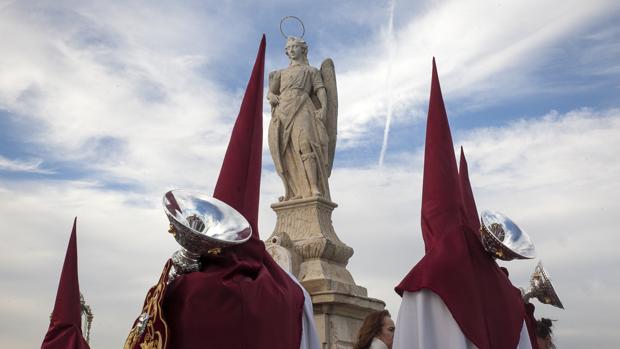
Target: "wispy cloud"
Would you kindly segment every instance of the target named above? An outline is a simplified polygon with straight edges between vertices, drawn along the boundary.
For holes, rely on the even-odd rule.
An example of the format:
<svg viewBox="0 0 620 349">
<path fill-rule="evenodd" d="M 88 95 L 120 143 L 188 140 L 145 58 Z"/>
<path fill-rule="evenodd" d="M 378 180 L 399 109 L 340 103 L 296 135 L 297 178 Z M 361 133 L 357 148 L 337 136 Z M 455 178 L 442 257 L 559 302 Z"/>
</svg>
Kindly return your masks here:
<svg viewBox="0 0 620 349">
<path fill-rule="evenodd" d="M 253 57 L 256 41 L 235 33 L 246 33 L 253 24 L 235 16 L 234 7 L 225 6 L 215 15 L 191 7 L 159 5 L 148 9 L 137 3 L 129 2 L 120 7 L 110 3 L 55 3 L 49 6 L 26 2 L 13 2 L 1 12 L 0 31 L 12 39 L 0 43 L 3 54 L 0 58 L 0 107 L 38 128 L 23 134 L 24 140 L 48 150 L 52 163 L 54 156 L 90 172 L 116 180 L 142 183 L 147 186 L 166 186 L 179 181 L 174 172 L 201 173 L 201 179 L 215 174 L 200 164 L 221 156 L 239 101 L 239 94 L 246 77 L 239 77 L 240 87 L 232 89 L 217 81 L 216 71 L 227 70 L 227 61 L 252 63 L 235 53 L 240 46 Z M 616 5 L 612 1 L 548 3 L 554 11 L 542 11 L 537 1 L 488 5 L 474 1 L 428 2 L 411 13 L 396 11 L 392 22 L 394 35 L 385 35 L 383 18 L 372 11 L 357 10 L 358 18 L 372 30 L 368 40 L 357 45 L 341 45 L 329 53 L 322 52 L 321 42 L 310 42 L 312 54 L 332 54 L 336 62 L 340 98 L 339 149 L 349 149 L 367 140 L 368 134 L 383 126 L 387 109 L 391 124 L 404 121 L 417 122 L 423 118 L 432 55 L 437 56 L 445 95 L 465 98 L 471 106 L 497 103 L 508 96 L 537 93 L 534 71 L 544 66 L 544 53 L 550 43 L 562 41 Z M 240 25 L 235 32 L 223 30 L 231 21 Z M 383 159 L 390 127 L 385 127 Z M 386 67 L 390 67 L 389 86 L 386 90 Z M 181 185 L 200 185 L 200 180 Z"/>
<path fill-rule="evenodd" d="M 393 34 L 394 28 L 394 12 L 396 4 L 396 0 L 391 0 L 389 7 L 389 13 L 387 33 L 387 49 L 389 53 L 389 59 L 387 63 L 386 82 L 386 91 L 385 89 L 387 107 L 386 112 L 386 117 L 382 144 L 378 163 L 381 168 L 384 162 L 385 154 L 387 150 L 390 127 L 393 112 L 392 107 L 392 67 L 396 48 Z"/>
<path fill-rule="evenodd" d="M 213 35 L 206 35 L 198 44 L 189 38 L 201 32 L 219 30 L 213 23 L 183 7 L 154 10 L 136 6 L 135 11 L 118 11 L 115 6 L 87 4 L 50 8 L 14 3 L 1 13 L 0 30 L 12 39 L 2 42 L 4 55 L 0 58 L 0 106 L 29 123 L 41 127 L 23 135 L 24 140 L 48 150 L 50 156 L 112 179 L 138 182 L 159 187 L 175 183 L 175 171 L 209 174 L 211 170 L 200 166 L 208 158 L 221 156 L 238 103 L 235 93 L 216 85 L 200 72 L 207 68 L 221 44 L 234 45 L 237 39 L 227 40 L 226 33 L 219 42 Z M 153 25 L 165 20 L 166 26 Z"/>
<path fill-rule="evenodd" d="M 416 12 L 401 14 L 394 19 L 397 50 L 392 69 L 392 99 L 395 122 L 421 120 L 425 115 L 422 106 L 426 104 L 432 56 L 437 57 L 444 95 L 481 106 L 500 103 L 515 96 L 534 95 L 542 90 L 547 91 L 550 86 L 541 83 L 549 58 L 557 47 L 570 42 L 575 34 L 586 28 L 598 19 L 603 18 L 619 9 L 618 3 L 611 1 L 598 1 L 586 3 L 575 1 L 553 1 L 542 4 L 537 1 L 490 3 L 470 0 L 430 2 Z M 342 113 L 342 146 L 354 146 L 383 121 L 386 104 L 384 97 L 384 71 L 390 60 L 383 43 L 383 36 L 377 35 L 365 45 L 342 51 L 336 61 L 346 68 L 340 75 L 341 105 L 348 106 Z"/>
<path fill-rule="evenodd" d="M 46 174 L 54 174 L 55 171 L 48 169 L 42 168 L 43 160 L 39 159 L 20 160 L 18 159 L 9 159 L 1 155 L 0 156 L 0 171 L 21 172 L 31 173 Z"/>
</svg>

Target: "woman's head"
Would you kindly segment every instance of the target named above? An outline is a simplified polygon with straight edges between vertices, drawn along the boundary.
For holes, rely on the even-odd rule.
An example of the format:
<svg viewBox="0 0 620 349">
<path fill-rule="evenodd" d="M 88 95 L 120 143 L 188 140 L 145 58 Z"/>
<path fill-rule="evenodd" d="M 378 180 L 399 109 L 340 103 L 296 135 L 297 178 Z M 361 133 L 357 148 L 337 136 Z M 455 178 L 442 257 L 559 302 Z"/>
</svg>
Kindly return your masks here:
<svg viewBox="0 0 620 349">
<path fill-rule="evenodd" d="M 551 338 L 553 333 L 551 328 L 552 326 L 552 320 L 546 318 L 542 318 L 536 322 L 536 333 L 537 341 L 539 349 L 551 349 L 555 348 Z"/>
<path fill-rule="evenodd" d="M 291 62 L 296 61 L 300 61 L 308 65 L 307 52 L 308 54 L 308 46 L 304 39 L 299 37 L 289 36 L 287 40 L 285 48 L 285 52 L 291 61 Z"/>
<path fill-rule="evenodd" d="M 371 312 L 365 319 L 359 331 L 357 342 L 353 349 L 364 349 L 368 348 L 375 337 L 378 338 L 385 343 L 388 348 L 392 347 L 394 332 L 395 328 L 394 323 L 390 316 L 390 314 L 387 310 Z"/>
</svg>

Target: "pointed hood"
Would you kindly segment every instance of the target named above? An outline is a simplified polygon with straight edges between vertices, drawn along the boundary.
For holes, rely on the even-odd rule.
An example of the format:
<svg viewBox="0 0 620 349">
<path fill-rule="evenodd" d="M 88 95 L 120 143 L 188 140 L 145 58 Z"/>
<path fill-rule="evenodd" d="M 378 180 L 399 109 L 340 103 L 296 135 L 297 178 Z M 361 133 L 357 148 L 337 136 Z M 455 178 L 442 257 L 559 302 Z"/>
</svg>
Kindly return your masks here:
<svg viewBox="0 0 620 349">
<path fill-rule="evenodd" d="M 258 228 L 258 213 L 262 158 L 262 139 L 263 135 L 262 124 L 263 100 L 264 68 L 266 40 L 263 34 L 255 62 L 240 109 L 239 114 L 235 123 L 214 192 L 214 197 L 227 203 L 245 216 L 252 228 L 252 239 L 259 239 Z"/>
<path fill-rule="evenodd" d="M 78 279 L 77 253 L 76 238 L 76 224 L 77 218 L 75 218 L 66 253 L 56 297 L 55 305 L 51 317 L 51 321 L 46 335 L 43 341 L 42 348 L 49 349 L 79 349 L 90 348 L 83 337 L 81 329 L 81 314 L 80 295 Z"/>
<path fill-rule="evenodd" d="M 166 292 L 162 306 L 167 325 L 168 340 L 166 349 L 204 349 L 205 333 L 212 334 L 209 338 L 209 348 L 230 348 L 283 349 L 300 347 L 304 296 L 300 287 L 272 260 L 258 234 L 258 215 L 262 152 L 262 124 L 265 47 L 265 36 L 263 35 L 252 72 L 229 143 L 214 192 L 214 197 L 227 203 L 244 215 L 253 229 L 252 237 L 245 243 L 224 249 L 220 255 L 204 257 L 202 270 L 180 276 L 171 283 Z"/>
<path fill-rule="evenodd" d="M 474 230 L 470 227 L 473 214 L 466 214 L 466 209 L 476 212 L 469 181 L 461 182 L 466 176 L 466 166 L 462 167 L 462 177 L 459 178 L 450 129 L 440 87 L 434 58 L 426 137 L 422 199 L 422 233 L 425 245 L 425 255 L 412 269 L 395 289 L 400 296 L 405 292 L 416 292 L 426 288 L 438 295 L 446 305 L 464 335 L 480 349 L 512 349 L 516 347 L 524 317 L 524 311 L 520 295 L 494 261 L 484 250 Z M 466 205 L 462 193 L 467 197 Z"/>
<path fill-rule="evenodd" d="M 460 212 L 460 204 L 461 200 L 457 166 L 451 134 L 434 58 L 433 59 L 432 79 L 428 113 L 426 135 L 422 197 L 422 209 L 421 216 L 422 232 L 426 252 L 432 249 L 435 243 L 444 236 L 459 231 L 461 223 Z"/>
<path fill-rule="evenodd" d="M 478 232 L 480 228 L 480 221 L 469 178 L 468 166 L 464 152 L 463 147 L 461 147 L 459 170 L 459 174 L 460 184 L 466 223 L 470 226 L 471 230 L 476 233 L 476 236 L 479 237 Z"/>
</svg>

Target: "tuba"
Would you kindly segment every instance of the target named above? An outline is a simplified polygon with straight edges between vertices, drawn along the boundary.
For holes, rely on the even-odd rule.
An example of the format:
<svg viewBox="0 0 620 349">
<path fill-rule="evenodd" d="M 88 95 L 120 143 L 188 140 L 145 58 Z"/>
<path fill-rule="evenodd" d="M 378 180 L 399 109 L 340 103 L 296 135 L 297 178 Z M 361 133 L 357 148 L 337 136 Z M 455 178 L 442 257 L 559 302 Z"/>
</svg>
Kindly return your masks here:
<svg viewBox="0 0 620 349">
<path fill-rule="evenodd" d="M 242 214 L 224 202 L 207 195 L 181 190 L 171 190 L 166 193 L 163 198 L 164 211 L 170 223 L 169 232 L 182 247 L 172 255 L 172 266 L 170 270 L 168 282 L 170 282 L 179 275 L 201 270 L 200 258 L 207 255 L 215 255 L 220 254 L 223 248 L 240 244 L 245 242 L 252 236 L 252 229 L 249 223 Z"/>
<path fill-rule="evenodd" d="M 515 259 L 531 259 L 536 257 L 535 248 L 528 235 L 523 231 L 510 219 L 499 212 L 486 210 L 481 213 L 481 222 L 480 231 L 482 243 L 486 251 L 496 258 L 507 261 Z"/>
<path fill-rule="evenodd" d="M 530 287 L 526 290 L 521 289 L 524 302 L 528 303 L 530 298 L 537 298 L 542 303 L 551 305 L 559 308 L 564 309 L 563 305 L 555 291 L 548 273 L 543 267 L 541 262 L 539 262 L 536 267 L 530 279 Z"/>
</svg>

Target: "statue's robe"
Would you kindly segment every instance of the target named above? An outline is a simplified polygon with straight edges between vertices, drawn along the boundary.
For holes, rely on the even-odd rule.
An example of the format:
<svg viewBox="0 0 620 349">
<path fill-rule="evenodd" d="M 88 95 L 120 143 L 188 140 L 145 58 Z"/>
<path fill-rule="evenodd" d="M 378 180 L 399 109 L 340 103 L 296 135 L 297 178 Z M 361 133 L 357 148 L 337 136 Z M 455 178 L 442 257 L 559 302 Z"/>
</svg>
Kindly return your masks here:
<svg viewBox="0 0 620 349">
<path fill-rule="evenodd" d="M 316 165 L 317 186 L 325 198 L 330 199 L 327 168 L 328 148 L 328 136 L 323 122 L 316 117 L 317 108 L 313 102 L 311 96 L 324 86 L 320 71 L 306 64 L 298 64 L 273 72 L 270 76 L 270 91 L 279 96 L 279 103 L 272 111 L 273 115 L 269 127 L 269 146 L 274 162 L 276 170 L 283 180 L 286 190 L 285 199 L 311 197 L 312 193 L 309 179 L 304 166 L 304 161 L 314 157 Z M 310 151 L 304 152 L 304 147 L 309 147 Z"/>
</svg>

